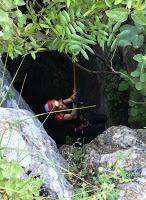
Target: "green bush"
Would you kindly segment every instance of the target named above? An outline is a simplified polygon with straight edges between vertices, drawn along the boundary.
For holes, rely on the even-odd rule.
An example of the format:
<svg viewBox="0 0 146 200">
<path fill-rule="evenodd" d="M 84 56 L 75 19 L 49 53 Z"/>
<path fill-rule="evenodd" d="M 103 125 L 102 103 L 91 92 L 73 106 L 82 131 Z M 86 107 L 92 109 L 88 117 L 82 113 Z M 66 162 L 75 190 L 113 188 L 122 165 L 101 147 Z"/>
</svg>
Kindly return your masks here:
<svg viewBox="0 0 146 200">
<path fill-rule="evenodd" d="M 77 60 L 76 56 L 80 53 L 87 59 L 88 59 L 87 51 L 94 53 L 90 46 L 95 45 L 97 41 L 104 50 L 105 45 L 109 46 L 112 52 L 117 46 L 126 46 L 131 45 L 135 48 L 139 48 L 143 45 L 145 32 L 146 19 L 145 12 L 145 2 L 137 0 L 131 1 L 133 0 L 105 0 L 101 1 L 93 0 L 51 0 L 43 0 L 41 6 L 35 1 L 26 1 L 27 3 L 23 0 L 7 0 L 7 4 L 5 0 L 1 0 L 0 7 L 0 25 L 1 29 L 0 34 L 0 39 L 1 45 L 0 52 L 2 53 L 7 52 L 11 58 L 29 53 L 35 58 L 35 54 L 39 51 L 50 50 L 57 50 L 61 52 L 70 54 L 73 60 Z M 22 13 L 20 8 L 25 5 L 27 9 L 26 13 Z"/>
<path fill-rule="evenodd" d="M 20 178 L 24 173 L 23 169 L 20 167 L 18 162 L 13 160 L 11 161 L 7 161 L 7 159 L 5 157 L 1 156 L 0 159 L 0 199 L 3 200 L 3 199 L 8 200 L 6 199 L 15 200 L 28 200 L 41 199 L 41 196 L 39 199 L 39 192 L 42 181 L 33 177 L 24 178 Z"/>
<path fill-rule="evenodd" d="M 124 183 L 130 182 L 132 179 L 132 175 L 127 173 L 122 167 L 120 167 L 119 163 L 124 157 L 124 155 L 120 151 L 117 155 L 117 162 L 113 164 L 109 164 L 109 166 L 101 167 L 97 167 L 92 164 L 93 163 L 89 164 L 84 163 L 84 149 L 72 146 L 68 151 L 67 154 L 68 154 L 69 170 L 68 174 L 66 176 L 69 181 L 74 185 L 75 191 L 72 197 L 72 200 L 87 200 L 85 199 L 92 200 L 117 200 L 119 196 L 120 192 L 118 185 Z"/>
</svg>

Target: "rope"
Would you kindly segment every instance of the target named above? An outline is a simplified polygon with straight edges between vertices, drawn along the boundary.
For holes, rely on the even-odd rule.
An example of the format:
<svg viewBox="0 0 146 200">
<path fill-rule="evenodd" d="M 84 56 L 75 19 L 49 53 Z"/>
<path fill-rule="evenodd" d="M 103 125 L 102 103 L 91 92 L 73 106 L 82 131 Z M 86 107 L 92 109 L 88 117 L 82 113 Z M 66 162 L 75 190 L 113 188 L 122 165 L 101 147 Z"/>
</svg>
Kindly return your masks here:
<svg viewBox="0 0 146 200">
<path fill-rule="evenodd" d="M 75 94 L 76 92 L 76 71 L 75 62 L 73 65 L 73 81 L 74 89 L 73 87 Z"/>
</svg>

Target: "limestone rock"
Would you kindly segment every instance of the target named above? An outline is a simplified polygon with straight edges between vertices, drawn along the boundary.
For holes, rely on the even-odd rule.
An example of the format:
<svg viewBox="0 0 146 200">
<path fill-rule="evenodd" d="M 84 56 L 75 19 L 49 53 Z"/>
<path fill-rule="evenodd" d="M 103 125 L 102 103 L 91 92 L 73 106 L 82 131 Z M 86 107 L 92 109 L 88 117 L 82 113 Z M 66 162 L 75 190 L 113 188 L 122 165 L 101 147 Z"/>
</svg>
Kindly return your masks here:
<svg viewBox="0 0 146 200">
<path fill-rule="evenodd" d="M 123 126 L 113 126 L 108 129 L 88 144 L 85 145 L 85 161 L 86 165 L 91 164 L 97 167 L 101 166 L 107 169 L 112 165 L 118 161 L 119 166 L 123 168 L 128 172 L 133 173 L 135 178 L 134 182 L 122 184 L 119 186 L 121 190 L 120 196 L 119 200 L 146 200 L 146 145 L 142 139 L 145 138 L 141 130 L 141 134 L 142 135 L 138 134 L 139 130 L 133 130 L 127 127 Z"/>
<path fill-rule="evenodd" d="M 120 187 L 121 191 L 120 198 L 119 196 L 118 200 L 146 200 L 146 178 L 137 178 L 134 182 L 129 182 L 131 183 L 122 184 Z"/>
<path fill-rule="evenodd" d="M 0 107 L 16 108 L 18 109 L 20 108 L 30 110 L 29 106 L 28 106 L 19 93 L 15 90 L 13 86 L 13 82 L 9 73 L 5 68 L 5 67 L 2 61 L 0 56 Z"/>
<path fill-rule="evenodd" d="M 59 197 L 70 196 L 72 192 L 72 188 L 66 180 L 62 174 L 62 170 L 59 168 L 64 166 L 63 165 L 64 160 L 59 153 L 55 143 L 47 134 L 41 125 L 41 124 L 37 119 L 33 119 L 33 114 L 28 111 L 20 109 L 4 108 L 0 108 L 0 137 L 2 137 L 1 146 L 2 147 L 14 148 L 14 150 L 4 150 L 4 154 L 8 160 L 19 160 L 20 165 L 24 168 L 26 174 L 34 176 L 39 176 L 39 175 L 43 176 L 43 182 L 46 188 L 53 197 Z"/>
<path fill-rule="evenodd" d="M 137 139 L 138 138 L 146 144 L 146 129 L 137 129 L 135 130 L 137 134 L 136 135 Z"/>
</svg>

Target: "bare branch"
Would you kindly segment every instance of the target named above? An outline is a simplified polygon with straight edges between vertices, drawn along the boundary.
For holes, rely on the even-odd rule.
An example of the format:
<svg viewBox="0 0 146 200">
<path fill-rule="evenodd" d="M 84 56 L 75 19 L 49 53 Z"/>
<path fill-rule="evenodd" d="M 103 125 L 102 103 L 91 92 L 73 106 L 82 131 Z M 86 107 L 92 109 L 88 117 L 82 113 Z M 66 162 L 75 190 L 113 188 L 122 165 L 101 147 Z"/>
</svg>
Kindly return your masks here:
<svg viewBox="0 0 146 200">
<path fill-rule="evenodd" d="M 110 67 L 111 71 L 115 73 L 116 74 L 120 74 L 120 72 L 115 70 L 113 67 L 113 59 L 115 55 L 117 48 L 117 46 L 114 50 L 114 52 L 110 61 Z"/>
<path fill-rule="evenodd" d="M 81 65 L 77 63 L 75 63 L 76 67 L 80 68 L 81 70 L 85 71 L 90 74 L 95 74 L 96 75 L 100 73 L 101 75 L 101 73 L 106 74 L 115 74 L 115 72 L 113 71 L 100 71 L 90 70 L 85 67 L 84 67 Z M 72 63 L 72 60 L 70 56 L 66 54 L 64 54 L 66 58 L 67 56 L 68 60 L 70 60 Z"/>
</svg>

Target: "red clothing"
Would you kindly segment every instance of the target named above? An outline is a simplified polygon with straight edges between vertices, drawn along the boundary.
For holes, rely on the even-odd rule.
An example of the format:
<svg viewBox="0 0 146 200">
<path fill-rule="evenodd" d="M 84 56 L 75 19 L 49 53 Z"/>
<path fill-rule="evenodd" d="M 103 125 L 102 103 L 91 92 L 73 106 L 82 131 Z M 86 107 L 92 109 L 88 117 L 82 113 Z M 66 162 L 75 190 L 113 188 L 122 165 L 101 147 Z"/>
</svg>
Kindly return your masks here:
<svg viewBox="0 0 146 200">
<path fill-rule="evenodd" d="M 53 98 L 53 100 L 49 100 L 47 103 L 48 111 L 53 111 L 66 110 L 67 108 L 67 107 L 64 103 L 62 99 L 58 100 L 54 100 Z M 57 112 L 59 113 L 54 113 L 54 119 L 58 122 L 60 122 L 64 120 L 64 118 L 65 112 Z M 57 106 L 55 105 L 55 101 L 57 101 L 59 104 L 59 106 Z"/>
</svg>

